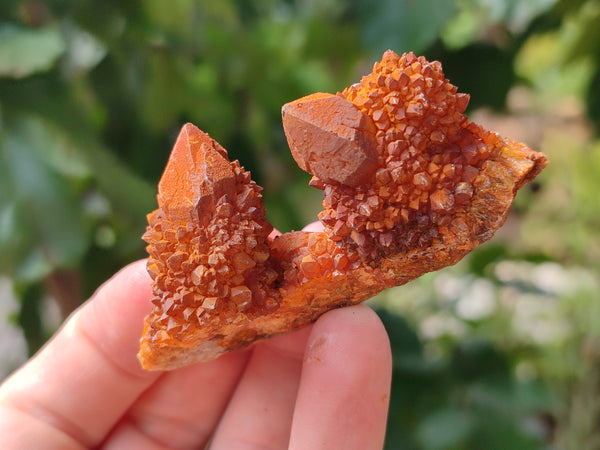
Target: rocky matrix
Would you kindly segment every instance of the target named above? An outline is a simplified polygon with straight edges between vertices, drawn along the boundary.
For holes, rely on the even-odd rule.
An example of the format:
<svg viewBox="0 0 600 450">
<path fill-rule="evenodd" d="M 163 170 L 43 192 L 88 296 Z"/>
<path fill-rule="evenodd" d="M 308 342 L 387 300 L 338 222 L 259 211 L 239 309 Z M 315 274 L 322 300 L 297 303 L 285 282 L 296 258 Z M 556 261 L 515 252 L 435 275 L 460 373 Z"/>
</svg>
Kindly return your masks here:
<svg viewBox="0 0 600 450">
<path fill-rule="evenodd" d="M 171 369 L 216 357 L 225 352 L 244 347 L 260 339 L 306 326 L 331 308 L 358 303 L 388 287 L 403 284 L 427 272 L 453 264 L 492 235 L 504 221 L 517 190 L 539 173 L 547 163 L 544 155 L 469 122 L 464 114 L 469 98 L 444 78 L 440 64 L 409 53 L 400 56 L 388 50 L 370 74 L 338 95 L 316 93 L 283 106 L 283 123 L 293 157 L 302 169 L 312 174 L 311 186 L 324 190 L 323 211 L 318 215 L 326 230 L 322 233 L 290 232 L 276 238 L 269 237 L 273 227 L 266 221 L 260 191 L 237 161 L 230 162 L 224 148 L 191 124 L 184 125 L 159 184 L 158 209 L 148 216 L 149 225 L 144 237 L 149 247 L 148 271 L 153 279 L 153 310 L 146 320 L 138 357 L 146 369 Z"/>
</svg>

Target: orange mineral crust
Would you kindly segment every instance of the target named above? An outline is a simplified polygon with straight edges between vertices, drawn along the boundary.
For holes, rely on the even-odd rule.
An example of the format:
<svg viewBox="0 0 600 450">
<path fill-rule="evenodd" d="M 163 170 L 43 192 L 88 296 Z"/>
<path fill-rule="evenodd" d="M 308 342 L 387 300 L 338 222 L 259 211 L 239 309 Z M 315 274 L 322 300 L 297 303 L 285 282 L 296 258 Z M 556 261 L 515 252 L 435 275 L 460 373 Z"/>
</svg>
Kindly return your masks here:
<svg viewBox="0 0 600 450">
<path fill-rule="evenodd" d="M 190 123 L 183 127 L 159 185 L 158 209 L 148 216 L 149 226 L 144 236 L 149 254 L 148 270 L 153 280 L 153 310 L 146 320 L 138 357 L 146 370 L 171 369 L 214 358 L 224 353 L 250 345 L 257 340 L 304 327 L 332 308 L 359 303 L 389 287 L 403 284 L 421 275 L 455 263 L 481 243 L 489 239 L 505 220 L 517 190 L 532 179 L 547 165 L 544 155 L 469 122 L 464 113 L 469 98 L 444 78 L 440 64 L 409 53 L 400 56 L 388 50 L 370 74 L 338 95 L 317 93 L 284 105 L 282 111 L 284 128 L 293 157 L 302 169 L 314 175 L 309 185 L 324 190 L 323 212 L 319 213 L 325 232 L 292 232 L 270 239 L 271 226 L 266 220 L 260 190 L 237 161 L 229 162 L 225 149 Z"/>
</svg>

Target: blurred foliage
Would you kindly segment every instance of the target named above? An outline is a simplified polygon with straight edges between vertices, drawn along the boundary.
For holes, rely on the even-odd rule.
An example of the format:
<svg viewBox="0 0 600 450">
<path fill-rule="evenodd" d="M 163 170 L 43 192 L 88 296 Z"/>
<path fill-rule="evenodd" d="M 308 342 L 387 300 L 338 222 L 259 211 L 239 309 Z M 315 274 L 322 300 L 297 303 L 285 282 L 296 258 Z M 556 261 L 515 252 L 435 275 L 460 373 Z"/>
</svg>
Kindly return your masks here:
<svg viewBox="0 0 600 450">
<path fill-rule="evenodd" d="M 305 186 L 309 177 L 297 169 L 289 154 L 280 122 L 281 104 L 315 91 L 334 92 L 359 79 L 387 47 L 399 52 L 411 50 L 442 62 L 448 79 L 472 96 L 469 112 L 474 120 L 548 153 L 551 164 L 539 179 L 520 193 L 508 221 L 492 242 L 481 247 L 457 266 L 379 295 L 373 302 L 389 331 L 394 353 L 394 377 L 386 448 L 445 449 L 475 449 L 600 448 L 600 285 L 600 200 L 600 26 L 599 0 L 381 0 L 263 0 L 177 1 L 4 0 L 0 9 L 0 272 L 11 280 L 22 307 L 17 317 L 32 354 L 49 335 L 48 303 L 57 304 L 63 317 L 121 266 L 144 255 L 142 235 L 146 213 L 155 208 L 155 187 L 179 127 L 188 120 L 208 132 L 248 169 L 263 187 L 269 219 L 282 231 L 299 228 L 313 219 L 320 206 L 320 193 Z"/>
</svg>

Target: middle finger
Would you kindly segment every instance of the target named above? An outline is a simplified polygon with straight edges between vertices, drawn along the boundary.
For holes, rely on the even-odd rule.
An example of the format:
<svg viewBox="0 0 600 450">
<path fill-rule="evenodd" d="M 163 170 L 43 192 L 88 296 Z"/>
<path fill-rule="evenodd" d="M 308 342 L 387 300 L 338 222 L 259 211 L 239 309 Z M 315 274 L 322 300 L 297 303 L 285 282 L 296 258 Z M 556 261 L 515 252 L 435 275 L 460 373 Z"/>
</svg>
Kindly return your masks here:
<svg viewBox="0 0 600 450">
<path fill-rule="evenodd" d="M 152 443 L 159 447 L 178 448 L 200 448 L 206 444 L 226 407 L 246 365 L 250 352 L 242 351 L 228 354 L 212 361 L 197 364 L 163 374 L 161 378 L 135 402 L 131 409 L 126 413 L 105 444 L 107 448 L 149 448 Z"/>
</svg>

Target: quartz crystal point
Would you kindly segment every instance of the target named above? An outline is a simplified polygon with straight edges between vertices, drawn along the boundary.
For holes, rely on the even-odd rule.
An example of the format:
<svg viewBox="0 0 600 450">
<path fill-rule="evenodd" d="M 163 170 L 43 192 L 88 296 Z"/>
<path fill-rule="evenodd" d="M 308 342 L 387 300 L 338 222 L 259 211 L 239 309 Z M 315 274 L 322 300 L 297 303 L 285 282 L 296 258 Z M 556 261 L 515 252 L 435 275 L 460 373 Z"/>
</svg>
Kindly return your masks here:
<svg viewBox="0 0 600 450">
<path fill-rule="evenodd" d="M 237 161 L 230 162 L 224 149 L 210 137 L 189 123 L 182 128 L 159 185 L 158 209 L 148 216 L 149 227 L 144 235 L 149 255 L 148 270 L 153 280 L 153 310 L 146 319 L 138 357 L 146 370 L 172 369 L 215 358 L 264 338 L 304 327 L 332 308 L 359 303 L 389 287 L 403 284 L 421 275 L 455 263 L 481 243 L 489 239 L 505 220 L 517 190 L 534 178 L 547 163 L 544 155 L 469 122 L 464 114 L 469 98 L 444 78 L 440 64 L 409 53 L 400 56 L 388 50 L 369 75 L 337 95 L 318 93 L 289 103 L 282 108 L 284 128 L 293 155 L 299 166 L 313 175 L 310 185 L 324 191 L 323 211 L 319 215 L 325 232 L 292 232 L 270 239 L 271 225 L 267 222 L 259 188 Z"/>
<path fill-rule="evenodd" d="M 357 186 L 367 181 L 373 174 L 377 166 L 377 153 L 375 136 L 376 128 L 370 117 L 359 110 L 354 104 L 342 97 L 329 94 L 317 93 L 284 105 L 282 109 L 282 119 L 292 154 L 300 168 L 318 177 L 323 181 L 351 186 Z"/>
</svg>

